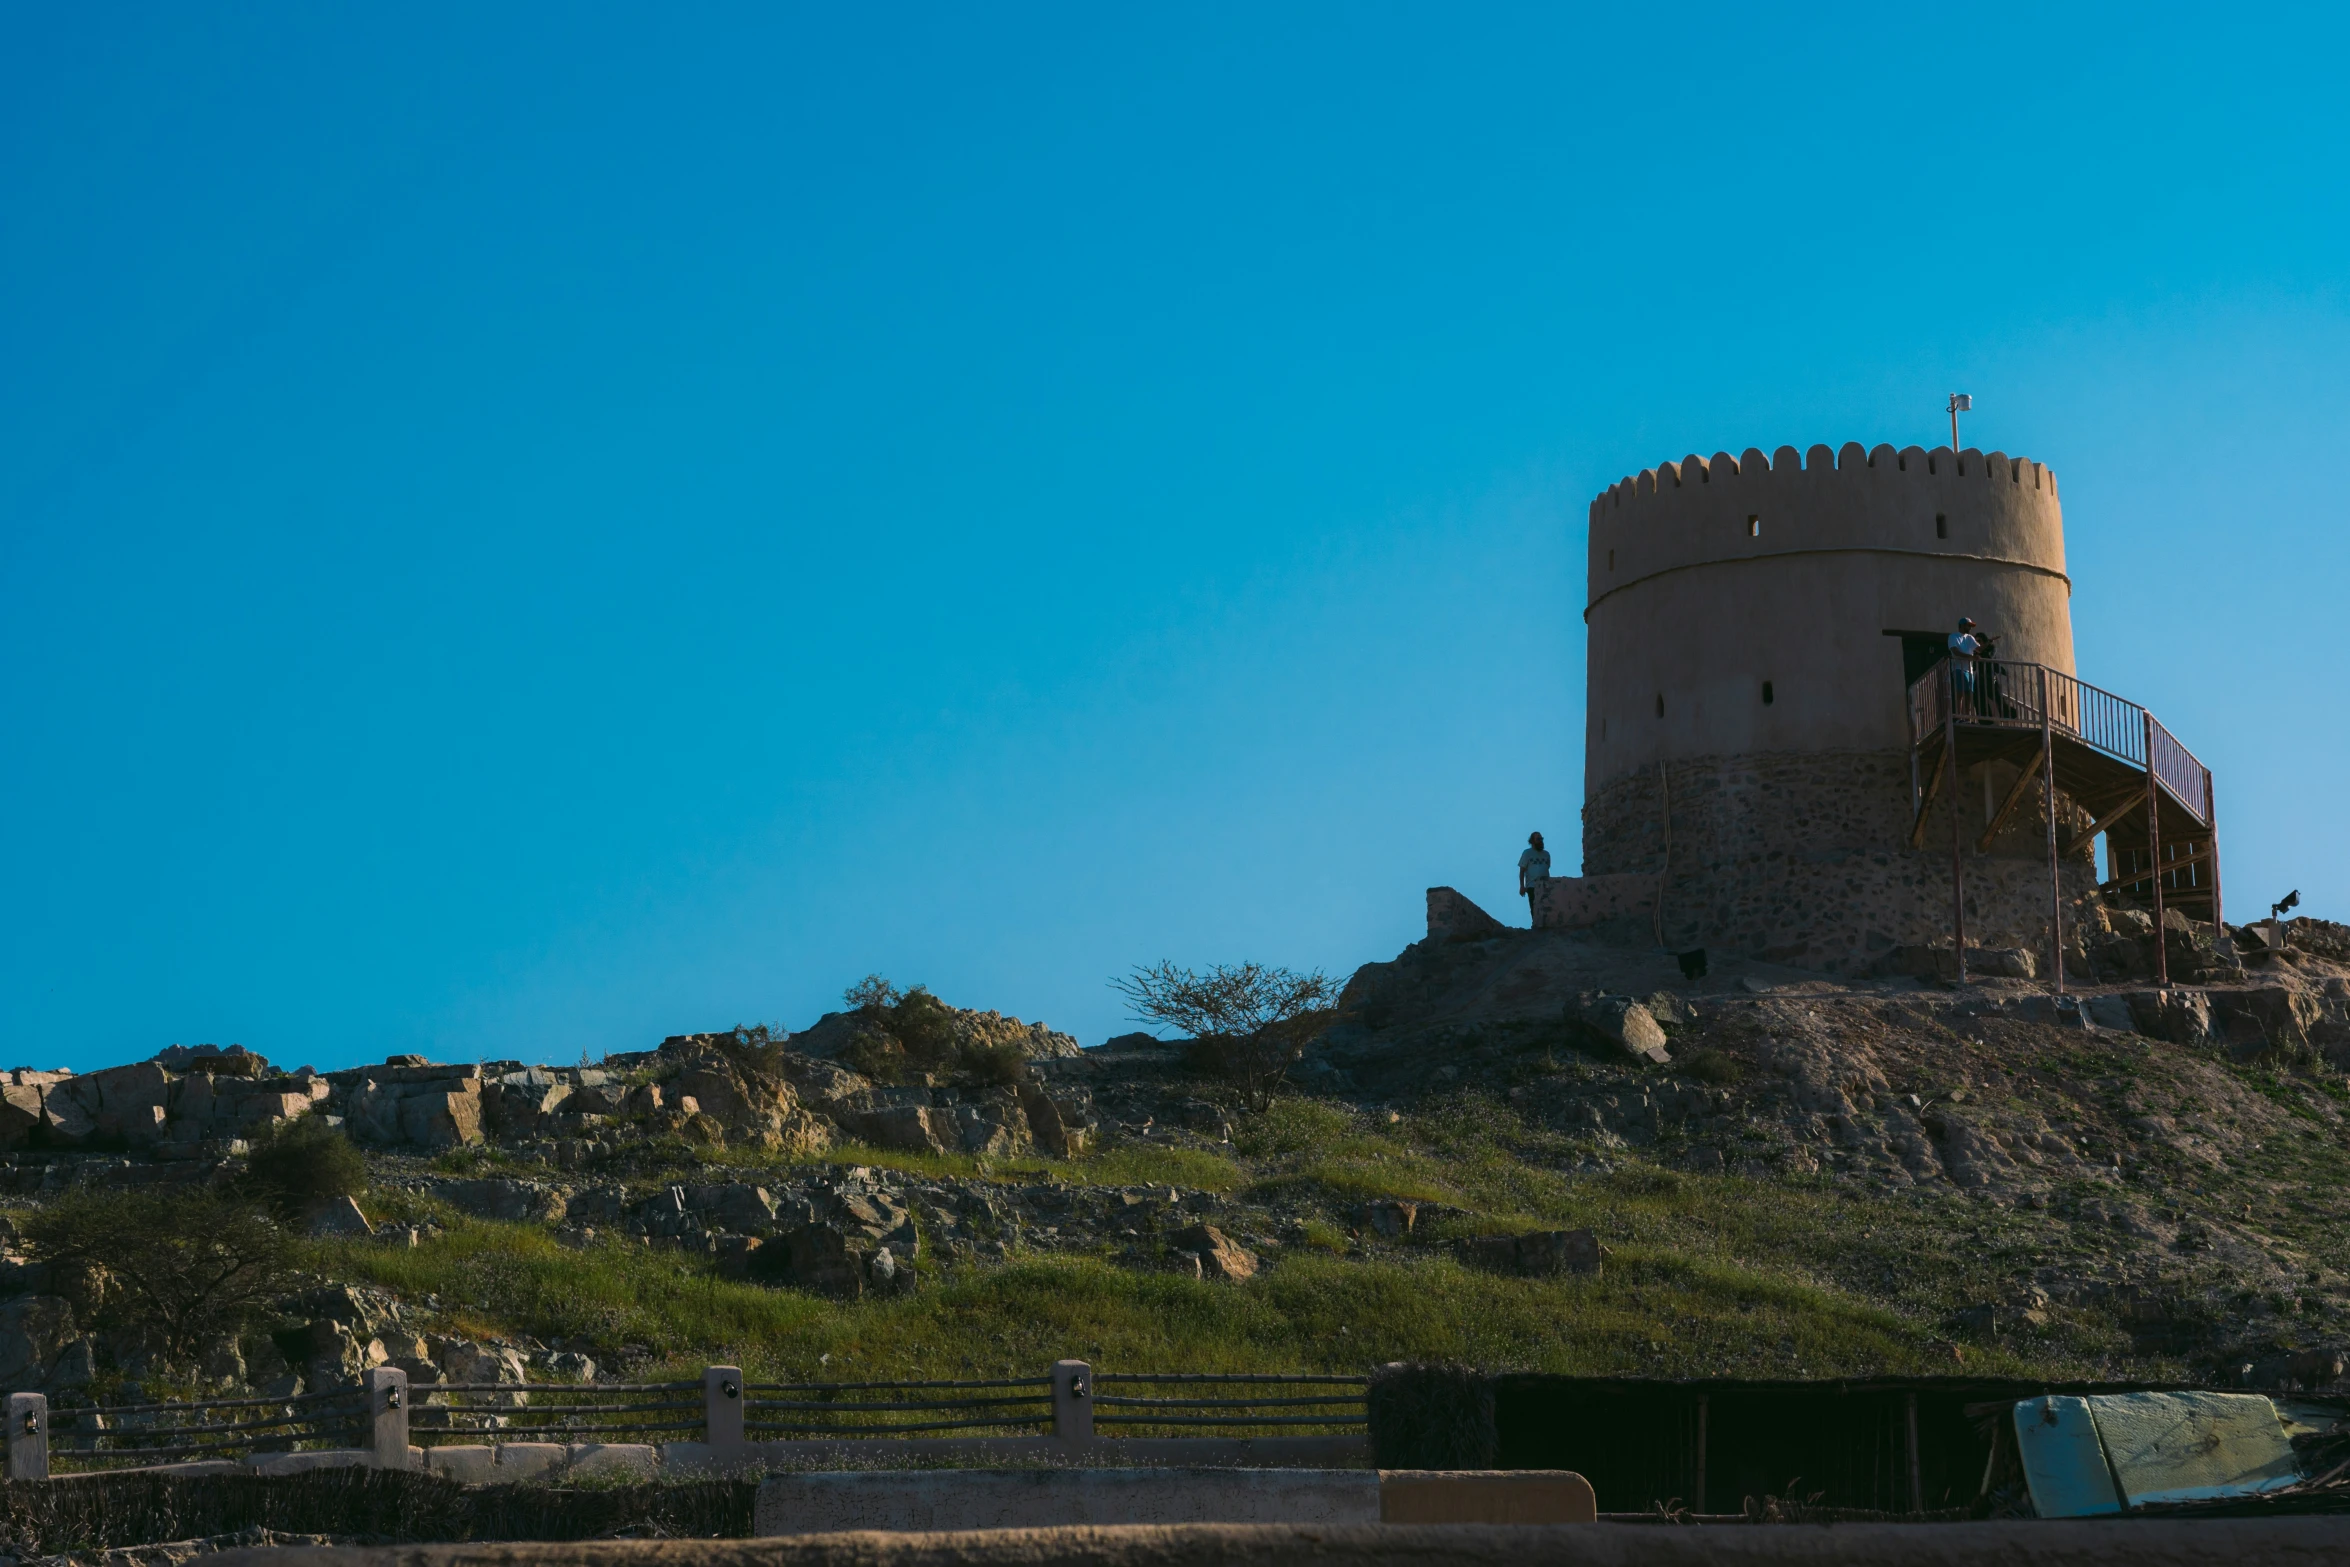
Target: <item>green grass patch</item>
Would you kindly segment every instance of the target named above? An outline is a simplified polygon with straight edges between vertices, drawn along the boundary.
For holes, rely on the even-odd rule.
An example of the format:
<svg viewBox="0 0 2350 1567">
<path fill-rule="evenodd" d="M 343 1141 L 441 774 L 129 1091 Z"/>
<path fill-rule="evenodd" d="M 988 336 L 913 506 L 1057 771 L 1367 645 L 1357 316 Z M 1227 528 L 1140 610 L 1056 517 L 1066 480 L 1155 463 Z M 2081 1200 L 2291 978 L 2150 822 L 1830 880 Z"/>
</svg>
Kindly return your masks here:
<svg viewBox="0 0 2350 1567">
<path fill-rule="evenodd" d="M 1395 1358 L 1457 1358 L 1489 1366 L 1596 1374 L 1852 1375 L 1943 1369 L 1921 1329 L 1888 1309 L 1854 1302 L 1822 1287 L 1645 1246 L 1621 1245 L 1601 1277 L 1524 1280 L 1467 1272 L 1445 1258 L 1353 1262 L 1299 1247 L 1241 1286 L 1121 1269 L 1090 1259 L 1031 1259 L 929 1285 L 911 1297 L 844 1303 L 720 1280 L 698 1259 L 617 1243 L 570 1249 L 528 1226 L 470 1222 L 410 1251 L 353 1242 L 312 1242 L 314 1264 L 397 1289 L 410 1299 L 438 1296 L 448 1328 L 478 1335 L 519 1332 L 644 1345 L 671 1371 L 728 1360 L 761 1377 L 1038 1376 L 1057 1358 L 1081 1355 L 1107 1370 L 1364 1371 Z M 1993 1351 L 1973 1362 L 1984 1370 L 2024 1369 L 2024 1361 Z"/>
<path fill-rule="evenodd" d="M 1186 1189 L 1231 1192 L 1246 1183 L 1247 1175 L 1232 1159 L 1201 1149 L 1122 1142 L 1069 1161 L 1033 1154 L 986 1160 L 964 1154 L 881 1148 L 845 1141 L 810 1159 L 790 1160 L 756 1149 L 708 1148 L 677 1159 L 668 1167 L 680 1173 L 717 1171 L 740 1177 L 803 1171 L 816 1167 L 864 1166 L 929 1180 L 959 1179 L 1004 1182 L 1058 1181 L 1066 1184 L 1100 1186 L 1178 1186 Z"/>
</svg>

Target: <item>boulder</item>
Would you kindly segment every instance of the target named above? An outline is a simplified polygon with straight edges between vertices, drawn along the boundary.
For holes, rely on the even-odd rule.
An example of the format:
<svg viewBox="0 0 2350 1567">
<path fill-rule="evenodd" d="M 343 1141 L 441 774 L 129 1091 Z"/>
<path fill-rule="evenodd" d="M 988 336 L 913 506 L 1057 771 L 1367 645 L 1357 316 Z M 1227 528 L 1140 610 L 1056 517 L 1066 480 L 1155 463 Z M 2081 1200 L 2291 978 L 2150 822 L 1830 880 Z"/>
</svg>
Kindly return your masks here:
<svg viewBox="0 0 2350 1567">
<path fill-rule="evenodd" d="M 1382 1200 L 1362 1204 L 1352 1211 L 1351 1219 L 1358 1230 L 1389 1240 L 1399 1240 L 1409 1235 L 1418 1215 L 1419 1203 L 1400 1200 Z"/>
<path fill-rule="evenodd" d="M 838 1195 L 834 1203 L 833 1221 L 860 1245 L 888 1244 L 903 1257 L 915 1256 L 918 1250 L 918 1233 L 910 1211 L 883 1192 L 851 1192 Z"/>
<path fill-rule="evenodd" d="M 428 1336 L 427 1343 L 448 1384 L 519 1386 L 527 1382 L 527 1366 L 519 1353 L 510 1347 L 488 1346 L 468 1340 Z M 490 1396 L 485 1400 L 494 1407 L 521 1408 L 528 1405 L 529 1395 L 523 1392 Z"/>
<path fill-rule="evenodd" d="M 472 1216 L 508 1222 L 534 1221 L 550 1224 L 561 1224 L 567 1213 L 566 1194 L 559 1189 L 529 1181 L 501 1178 L 438 1179 L 426 1187 L 427 1193 Z"/>
<path fill-rule="evenodd" d="M 351 1087 L 343 1093 L 341 1100 L 347 1134 L 356 1141 L 377 1145 L 396 1144 L 402 1140 L 400 1117 L 401 1095 L 398 1086 L 366 1080 Z"/>
<path fill-rule="evenodd" d="M 306 1219 L 307 1232 L 314 1237 L 365 1237 L 373 1234 L 373 1228 L 353 1197 L 345 1196 L 324 1203 L 312 1209 Z"/>
<path fill-rule="evenodd" d="M 2259 985 L 2240 990 L 2209 991 L 2215 1029 L 2239 1054 L 2267 1049 L 2304 1050 L 2323 1014 L 2320 998 L 2306 990 L 2280 985 Z"/>
<path fill-rule="evenodd" d="M 42 1117 L 45 1136 L 52 1144 L 69 1147 L 78 1147 L 98 1131 L 94 1115 L 69 1094 L 54 1090 L 44 1095 Z"/>
<path fill-rule="evenodd" d="M 950 1115 L 923 1105 L 898 1105 L 862 1113 L 850 1112 L 841 1118 L 851 1132 L 877 1148 L 942 1153 L 961 1146 L 961 1134 Z"/>
<path fill-rule="evenodd" d="M 37 1087 L 8 1083 L 0 1085 L 0 1149 L 14 1149 L 21 1146 L 41 1120 L 42 1110 L 41 1092 Z"/>
<path fill-rule="evenodd" d="M 1625 996 L 1601 996 L 1581 1001 L 1570 1009 L 1570 1019 L 1578 1024 L 1586 1036 L 1610 1048 L 1654 1065 L 1671 1065 L 1666 1035 L 1646 1006 Z"/>
<path fill-rule="evenodd" d="M 237 1129 L 242 1132 L 257 1132 L 282 1121 L 290 1120 L 307 1113 L 313 1108 L 314 1101 L 307 1089 L 288 1091 L 269 1091 L 246 1096 L 238 1106 Z"/>
<path fill-rule="evenodd" d="M 1034 1145 L 1053 1157 L 1067 1159 L 1081 1156 L 1086 1146 L 1086 1129 L 1072 1109 L 1067 1110 L 1039 1085 L 1026 1082 L 1019 1087 L 1019 1097 L 1029 1136 Z"/>
<path fill-rule="evenodd" d="M 484 1116 L 491 1125 L 508 1136 L 528 1136 L 536 1131 L 542 1118 L 555 1114 L 575 1091 L 569 1082 L 530 1080 L 545 1077 L 543 1072 L 512 1073 L 495 1084 L 486 1084 L 482 1092 Z"/>
<path fill-rule="evenodd" d="M 855 1298 L 863 1293 L 867 1255 L 851 1245 L 849 1236 L 837 1225 L 816 1223 L 796 1227 L 776 1242 L 763 1245 L 750 1258 L 750 1271 L 755 1278 L 840 1298 Z"/>
<path fill-rule="evenodd" d="M 386 1313 L 381 1305 L 359 1289 L 346 1282 L 321 1286 L 306 1293 L 302 1298 L 303 1305 L 316 1319 L 343 1324 L 364 1336 L 372 1336 L 385 1323 Z"/>
<path fill-rule="evenodd" d="M 781 1070 L 793 1086 L 801 1103 L 819 1113 L 839 1121 L 847 1115 L 874 1108 L 874 1081 L 831 1060 L 788 1053 L 781 1058 Z"/>
<path fill-rule="evenodd" d="M 953 1118 L 954 1145 L 965 1153 L 984 1158 L 1009 1157 L 1026 1150 L 1030 1144 L 1025 1116 L 1017 1108 L 963 1104 L 945 1112 L 933 1110 L 932 1115 L 950 1114 Z"/>
<path fill-rule="evenodd" d="M 2199 991 L 2173 989 L 2130 992 L 2124 999 L 2139 1033 L 2179 1045 L 2202 1045 L 2213 1035 L 2213 1014 L 2209 994 Z"/>
<path fill-rule="evenodd" d="M 400 1100 L 399 1123 L 404 1140 L 419 1147 L 443 1149 L 482 1141 L 482 1109 L 477 1080 L 468 1080 L 474 1086 L 463 1092 L 425 1091 Z"/>
<path fill-rule="evenodd" d="M 225 1049 L 211 1044 L 201 1044 L 194 1047 L 175 1045 L 166 1048 L 152 1059 L 155 1064 L 171 1072 L 211 1074 L 245 1077 L 266 1076 L 271 1068 L 266 1059 L 240 1045 L 233 1045 Z"/>
<path fill-rule="evenodd" d="M 274 1335 L 277 1346 L 289 1362 L 302 1368 L 305 1380 L 312 1389 L 355 1386 L 364 1371 L 386 1363 L 390 1357 L 383 1344 L 371 1336 L 363 1338 L 345 1323 L 321 1317 L 303 1326 Z"/>
<path fill-rule="evenodd" d="M 1176 1231 L 1167 1238 L 1171 1250 L 1179 1254 L 1187 1253 L 1198 1257 L 1201 1277 L 1238 1282 L 1253 1277 L 1259 1266 L 1257 1256 L 1230 1239 L 1214 1226 L 1202 1223 Z"/>
<path fill-rule="evenodd" d="M 27 1389 L 48 1380 L 51 1372 L 77 1334 L 74 1315 L 69 1302 L 56 1296 L 30 1295 L 0 1303 L 0 1390 Z"/>
<path fill-rule="evenodd" d="M 159 1127 L 167 1117 L 160 1114 L 171 1102 L 174 1079 L 160 1064 L 150 1061 L 103 1069 L 75 1080 L 74 1095 L 93 1116 L 116 1119 L 127 1136 L 132 1128 Z"/>
<path fill-rule="evenodd" d="M 686 1195 L 689 1204 L 711 1230 L 754 1234 L 774 1222 L 776 1201 L 763 1186 L 734 1182 L 692 1187 Z"/>
</svg>

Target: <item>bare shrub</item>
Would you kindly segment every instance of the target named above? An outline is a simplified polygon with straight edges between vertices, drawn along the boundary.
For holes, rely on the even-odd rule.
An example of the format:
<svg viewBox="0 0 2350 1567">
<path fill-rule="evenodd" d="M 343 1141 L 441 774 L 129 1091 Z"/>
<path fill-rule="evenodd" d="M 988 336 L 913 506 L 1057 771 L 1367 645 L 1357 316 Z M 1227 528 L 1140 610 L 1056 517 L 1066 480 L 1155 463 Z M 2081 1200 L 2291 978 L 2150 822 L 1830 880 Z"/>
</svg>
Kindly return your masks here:
<svg viewBox="0 0 2350 1567">
<path fill-rule="evenodd" d="M 1264 1109 L 1313 1038 L 1326 1027 L 1339 992 L 1337 982 L 1319 971 L 1304 973 L 1253 963 L 1218 965 L 1198 972 L 1163 960 L 1110 983 L 1132 1006 L 1137 1020 L 1173 1027 L 1192 1037 L 1185 1058 L 1191 1069 L 1233 1085 L 1252 1108 Z"/>
</svg>

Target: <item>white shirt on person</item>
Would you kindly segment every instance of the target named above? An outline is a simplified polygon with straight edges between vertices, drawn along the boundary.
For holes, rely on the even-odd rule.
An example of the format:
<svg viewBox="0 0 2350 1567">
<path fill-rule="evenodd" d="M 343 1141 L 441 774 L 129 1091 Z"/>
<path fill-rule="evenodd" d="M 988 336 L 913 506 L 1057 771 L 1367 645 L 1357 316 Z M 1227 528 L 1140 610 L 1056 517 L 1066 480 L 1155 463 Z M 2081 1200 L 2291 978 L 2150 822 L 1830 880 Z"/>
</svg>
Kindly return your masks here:
<svg viewBox="0 0 2350 1567">
<path fill-rule="evenodd" d="M 1527 891 L 1535 881 L 1549 879 L 1551 858 L 1546 849 L 1530 847 L 1522 853 L 1518 862 L 1521 892 Z"/>
</svg>

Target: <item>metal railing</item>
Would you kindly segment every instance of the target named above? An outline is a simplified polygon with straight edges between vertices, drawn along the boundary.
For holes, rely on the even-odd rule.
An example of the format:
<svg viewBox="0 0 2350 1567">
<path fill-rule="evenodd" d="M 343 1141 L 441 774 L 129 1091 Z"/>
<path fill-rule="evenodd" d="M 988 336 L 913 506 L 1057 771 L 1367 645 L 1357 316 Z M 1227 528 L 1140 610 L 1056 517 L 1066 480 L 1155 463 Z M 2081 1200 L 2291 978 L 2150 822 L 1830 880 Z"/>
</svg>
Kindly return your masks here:
<svg viewBox="0 0 2350 1567">
<path fill-rule="evenodd" d="M 2045 724 L 2054 732 L 2147 773 L 2201 826 L 2213 824 L 2212 773 L 2144 707 L 2041 664 L 1978 657 L 1955 660 L 1945 657 L 1909 687 L 1908 712 L 1913 746 L 1940 734 L 1954 711 L 1957 725 L 2038 730 Z"/>
<path fill-rule="evenodd" d="M 1235 1439 L 1322 1437 L 1352 1441 L 1367 1436 L 1367 1377 L 1323 1374 L 1095 1373 L 1086 1362 L 1065 1359 L 1043 1376 L 1011 1379 L 748 1383 L 736 1367 L 712 1366 L 699 1381 L 617 1383 L 413 1382 L 397 1367 L 367 1371 L 360 1387 L 289 1398 L 203 1399 L 57 1411 L 38 1393 L 8 1395 L 5 1424 L 10 1478 L 43 1478 L 58 1468 L 88 1470 L 242 1458 L 265 1466 L 270 1454 L 317 1454 L 306 1460 L 407 1468 L 422 1448 L 427 1469 L 480 1460 L 494 1449 L 579 1452 L 633 1446 L 652 1463 L 674 1454 L 756 1463 L 760 1443 L 936 1440 L 977 1451 L 1009 1437 L 1016 1444 L 1149 1439 L 1209 1458 Z"/>
<path fill-rule="evenodd" d="M 235 1458 L 256 1453 L 277 1453 L 353 1446 L 362 1436 L 367 1400 L 360 1388 L 292 1397 L 149 1403 L 22 1412 L 12 1407 L 9 1424 L 12 1452 L 17 1438 L 41 1436 L 45 1424 L 47 1458 L 87 1470 Z"/>
<path fill-rule="evenodd" d="M 753 1384 L 746 1387 L 745 1429 L 753 1439 L 870 1438 L 880 1436 L 929 1436 L 949 1433 L 1040 1434 L 1053 1428 L 1056 1415 L 1052 1376 L 994 1380 Z"/>
<path fill-rule="evenodd" d="M 606 1384 L 548 1383 L 409 1383 L 409 1430 L 411 1442 L 421 1447 L 482 1442 L 597 1442 L 693 1439 L 703 1432 L 707 1415 L 703 1381 Z"/>
<path fill-rule="evenodd" d="M 1364 1433 L 1367 1429 L 1367 1378 L 1352 1376 L 1264 1374 L 1105 1374 L 1097 1377 L 1093 1419 L 1095 1428 L 1118 1426 L 1120 1436 L 1195 1435 L 1210 1429 L 1223 1437 L 1276 1430 L 1285 1435 Z"/>
</svg>

